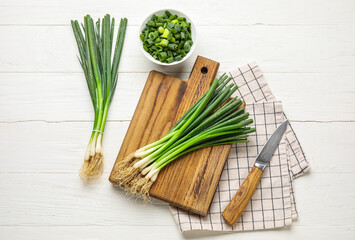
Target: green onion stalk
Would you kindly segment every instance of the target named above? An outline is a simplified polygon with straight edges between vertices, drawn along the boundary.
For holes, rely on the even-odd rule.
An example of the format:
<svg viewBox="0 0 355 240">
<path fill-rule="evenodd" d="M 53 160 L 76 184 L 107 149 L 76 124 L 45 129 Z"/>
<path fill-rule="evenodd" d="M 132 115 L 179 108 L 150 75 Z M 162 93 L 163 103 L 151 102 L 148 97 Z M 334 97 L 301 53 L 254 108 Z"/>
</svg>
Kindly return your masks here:
<svg viewBox="0 0 355 240">
<path fill-rule="evenodd" d="M 100 176 L 103 171 L 103 164 L 102 141 L 103 135 L 109 107 L 115 92 L 118 76 L 118 68 L 120 60 L 126 31 L 127 25 L 127 18 L 120 19 L 120 22 L 115 46 L 113 51 L 114 31 L 115 19 L 110 17 L 108 13 L 102 20 L 98 19 L 95 24 L 90 15 L 84 16 L 84 23 L 80 26 L 77 20 L 71 22 L 72 27 L 78 48 L 79 52 L 79 61 L 84 72 L 87 84 L 94 109 L 95 117 L 91 136 L 85 152 L 84 161 L 80 171 L 80 175 L 83 180 L 87 182 Z"/>
<path fill-rule="evenodd" d="M 126 190 L 130 194 L 140 196 L 146 199 L 149 197 L 149 191 L 152 185 L 157 178 L 160 171 L 170 163 L 178 159 L 182 156 L 198 149 L 220 145 L 248 142 L 247 138 L 249 133 L 255 132 L 255 128 L 247 127 L 254 121 L 249 118 L 249 113 L 245 112 L 244 103 L 236 97 L 232 98 L 232 95 L 238 88 L 235 84 L 229 84 L 231 78 L 224 74 L 219 78 L 214 80 L 210 87 L 201 98 L 197 100 L 185 114 L 180 118 L 166 135 L 160 139 L 141 148 L 130 154 L 124 159 L 116 164 L 114 174 L 115 182 Z"/>
</svg>

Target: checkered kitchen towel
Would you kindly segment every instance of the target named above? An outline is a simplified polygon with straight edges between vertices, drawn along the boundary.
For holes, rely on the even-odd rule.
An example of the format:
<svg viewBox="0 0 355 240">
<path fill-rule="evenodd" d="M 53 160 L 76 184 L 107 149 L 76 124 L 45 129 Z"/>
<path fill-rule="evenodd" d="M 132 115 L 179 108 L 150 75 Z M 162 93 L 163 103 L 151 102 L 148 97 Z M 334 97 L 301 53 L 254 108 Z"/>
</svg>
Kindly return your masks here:
<svg viewBox="0 0 355 240">
<path fill-rule="evenodd" d="M 225 166 L 208 214 L 205 218 L 178 208 L 170 206 L 171 211 L 178 226 L 182 232 L 192 230 L 239 231 L 276 228 L 291 224 L 293 219 L 298 218 L 293 189 L 293 179 L 305 173 L 310 167 L 298 140 L 290 124 L 274 155 L 262 176 L 261 181 L 244 213 L 237 223 L 231 227 L 224 220 L 221 215 L 223 211 L 235 194 L 253 166 L 256 158 L 263 146 L 274 131 L 286 118 L 281 103 L 276 100 L 256 63 L 251 63 L 229 73 L 235 83 L 239 88 L 236 94 L 246 102 L 246 111 L 250 113 L 250 118 L 254 119 L 254 126 L 257 131 L 249 136 L 250 143 L 240 143 L 233 145 Z"/>
</svg>

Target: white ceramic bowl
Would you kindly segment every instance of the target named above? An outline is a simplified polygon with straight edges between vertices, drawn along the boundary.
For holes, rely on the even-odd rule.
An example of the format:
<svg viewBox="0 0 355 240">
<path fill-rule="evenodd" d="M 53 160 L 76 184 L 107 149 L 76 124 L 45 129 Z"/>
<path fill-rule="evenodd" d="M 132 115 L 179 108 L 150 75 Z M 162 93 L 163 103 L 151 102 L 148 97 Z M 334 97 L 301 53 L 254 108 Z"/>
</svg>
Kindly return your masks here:
<svg viewBox="0 0 355 240">
<path fill-rule="evenodd" d="M 195 49 L 197 44 L 197 40 L 196 29 L 194 24 L 190 18 L 185 14 L 177 10 L 169 9 L 162 9 L 157 11 L 156 11 L 147 16 L 142 23 L 139 29 L 138 36 L 138 41 L 139 47 L 146 58 L 147 58 L 154 63 L 165 66 L 169 66 L 176 65 L 183 62 L 191 56 Z M 185 17 L 187 21 L 191 23 L 191 35 L 193 43 L 190 50 L 187 54 L 183 59 L 179 61 L 175 61 L 171 63 L 164 63 L 159 61 L 155 59 L 147 52 L 143 49 L 143 43 L 139 36 L 148 21 L 154 14 L 159 16 L 164 14 L 166 10 L 181 17 Z"/>
</svg>

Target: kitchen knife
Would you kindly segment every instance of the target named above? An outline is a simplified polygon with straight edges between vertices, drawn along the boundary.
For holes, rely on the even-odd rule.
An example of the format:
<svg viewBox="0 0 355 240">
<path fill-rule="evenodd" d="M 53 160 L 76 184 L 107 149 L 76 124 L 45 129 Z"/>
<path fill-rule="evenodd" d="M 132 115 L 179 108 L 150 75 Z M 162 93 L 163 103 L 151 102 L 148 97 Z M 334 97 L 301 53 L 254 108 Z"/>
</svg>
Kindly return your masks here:
<svg viewBox="0 0 355 240">
<path fill-rule="evenodd" d="M 257 158 L 253 167 L 233 198 L 223 212 L 222 215 L 226 222 L 230 225 L 234 225 L 238 220 L 244 211 L 256 189 L 260 181 L 263 172 L 266 167 L 270 161 L 274 153 L 277 148 L 282 137 L 286 129 L 288 123 L 288 119 L 277 128 L 270 138 L 266 143 Z"/>
</svg>

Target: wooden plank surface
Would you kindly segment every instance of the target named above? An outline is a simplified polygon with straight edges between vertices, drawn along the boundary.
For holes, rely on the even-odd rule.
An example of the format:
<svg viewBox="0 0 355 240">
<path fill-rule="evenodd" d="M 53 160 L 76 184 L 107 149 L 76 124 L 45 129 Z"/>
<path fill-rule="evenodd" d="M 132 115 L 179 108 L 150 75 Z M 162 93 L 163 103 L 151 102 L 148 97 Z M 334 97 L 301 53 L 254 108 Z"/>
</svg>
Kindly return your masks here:
<svg viewBox="0 0 355 240">
<path fill-rule="evenodd" d="M 248 4 L 240 4 L 240 2 L 233 0 L 225 0 L 222 2 L 214 2 L 182 0 L 178 2 L 169 2 L 168 6 L 162 6 L 161 1 L 151 1 L 147 3 L 137 0 L 122 0 L 118 5 L 116 0 L 107 0 L 102 5 L 98 4 L 94 1 L 87 1 L 84 5 L 82 1 L 62 0 L 54 0 L 50 1 L 42 0 L 34 0 L 30 2 L 23 0 L 18 0 L 14 1 L 3 1 L 0 5 L 3 10 L 0 19 L 1 25 L 52 25 L 56 26 L 61 25 L 70 25 L 69 19 L 80 19 L 86 14 L 90 12 L 94 17 L 102 17 L 102 13 L 110 10 L 111 15 L 120 16 L 125 16 L 130 19 L 130 25 L 140 25 L 147 14 L 161 8 L 168 7 L 175 9 L 179 9 L 183 8 L 188 15 L 193 15 L 193 19 L 197 25 L 210 26 L 263 25 L 284 25 L 288 26 L 299 25 L 330 25 L 339 24 L 343 25 L 352 23 L 353 15 L 354 1 L 350 0 L 342 0 L 340 4 L 336 1 L 312 0 L 300 0 L 296 1 L 286 0 L 270 0 L 266 2 L 255 0 L 248 1 Z M 217 16 L 224 16 L 217 19 L 206 13 L 213 13 Z M 139 6 L 138 5 L 145 7 L 129 8 L 129 6 Z M 108 6 L 118 6 L 114 8 L 108 8 Z M 313 11 L 316 7 L 317 11 Z"/>
<path fill-rule="evenodd" d="M 34 120 L 22 122 L 0 123 L 0 152 L 6 153 L 7 162 L 1 158 L 1 163 L 0 174 L 33 173 L 77 173 L 82 163 L 83 153 L 80 149 L 85 149 L 93 122 L 80 122 L 67 121 L 51 122 Z M 312 162 L 312 173 L 351 173 L 355 167 L 355 161 L 349 161 L 349 156 L 355 156 L 355 148 L 348 147 L 355 145 L 355 122 L 307 122 L 291 121 L 294 128 L 309 158 L 322 160 Z M 107 181 L 129 125 L 129 121 L 112 120 L 107 122 L 105 136 L 103 145 L 105 165 L 105 174 L 102 181 Z M 28 157 L 28 153 L 31 153 L 31 161 L 25 161 Z M 327 144 L 331 144 L 332 148 L 324 148 Z M 42 143 L 32 145 L 28 142 Z M 33 135 L 33 129 L 36 129 L 37 133 Z M 70 133 L 70 140 L 67 139 Z"/>
<path fill-rule="evenodd" d="M 121 148 L 116 161 L 117 163 L 136 150 L 163 137 L 169 131 L 173 125 L 209 88 L 216 75 L 219 65 L 217 62 L 199 56 L 196 60 L 190 76 L 187 81 L 181 80 L 158 72 L 152 71 L 149 75 Z M 206 148 L 193 152 L 182 157 L 170 164 L 159 173 L 158 178 L 150 190 L 150 195 L 168 202 L 174 205 L 201 215 L 207 215 L 210 205 L 219 181 L 220 176 L 229 153 L 231 145 Z M 110 181 L 115 184 L 114 172 L 118 170 L 115 164 L 110 177 Z"/>
<path fill-rule="evenodd" d="M 83 73 L 0 73 L 0 102 L 6 102 L 6 104 L 0 104 L 0 111 L 8 114 L 1 114 L 1 122 L 8 122 L 41 120 L 52 123 L 59 122 L 84 122 L 93 121 L 92 106 L 88 104 L 90 99 Z M 276 73 L 264 72 L 265 77 L 278 100 L 281 100 L 286 107 L 285 111 L 292 120 L 309 121 L 350 121 L 355 118 L 355 102 L 352 98 L 353 93 L 350 89 L 355 89 L 355 81 L 348 81 L 352 77 L 352 73 L 343 73 L 336 70 L 332 73 Z M 120 73 L 116 92 L 111 105 L 111 109 L 120 109 L 108 112 L 108 121 L 129 121 L 132 117 L 149 73 Z M 188 79 L 190 73 L 168 73 L 180 79 Z M 36 87 L 28 91 L 34 83 Z M 333 84 L 336 78 L 337 84 Z M 317 87 L 320 91 L 314 91 Z M 331 114 L 327 110 L 332 109 Z M 19 90 L 18 86 L 22 86 Z"/>
<path fill-rule="evenodd" d="M 2 0 L 0 4 L 0 33 L 2 37 L 0 66 L 0 239 L 38 239 L 44 236 L 48 239 L 111 239 L 119 237 L 123 239 L 286 239 L 352 239 L 355 233 L 354 185 L 355 177 L 354 153 L 355 135 L 355 32 L 355 2 L 351 0 L 298 0 L 241 1 L 231 0 L 221 1 L 183 0 L 163 5 L 159 0 L 144 1 L 136 0 L 123 1 L 105 0 L 100 2 L 89 0 L 32 0 Z M 289 227 L 281 229 L 230 234 L 207 232 L 180 233 L 165 203 L 156 201 L 153 206 L 134 201 L 118 191 L 107 180 L 150 70 L 154 69 L 182 79 L 187 79 L 197 53 L 220 62 L 220 73 L 231 70 L 250 61 L 256 61 L 261 68 L 276 97 L 283 102 L 283 107 L 291 121 L 311 164 L 311 174 L 295 180 L 295 193 L 299 219 Z M 80 19 L 89 12 L 95 17 L 101 17 L 108 12 L 117 17 L 128 16 L 129 24 L 119 77 L 118 88 L 110 110 L 104 140 L 105 170 L 101 184 L 86 187 L 79 181 L 78 173 L 91 129 L 93 118 L 92 108 L 82 72 L 75 56 L 76 47 L 69 23 L 69 19 Z M 198 45 L 193 56 L 182 65 L 171 68 L 163 68 L 152 64 L 141 55 L 137 46 L 137 27 L 148 13 L 164 7 L 177 8 L 187 13 L 195 22 L 198 32 Z"/>
<path fill-rule="evenodd" d="M 17 226 L 21 231 L 21 226 L 35 226 L 40 230 L 41 226 L 136 226 L 138 230 L 142 226 L 173 226 L 178 230 L 166 203 L 161 201 L 155 201 L 154 206 L 145 204 L 141 201 L 137 201 L 126 195 L 119 189 L 115 187 L 107 180 L 101 182 L 99 186 L 85 186 L 81 183 L 77 173 L 42 173 L 8 173 L 0 174 L 0 211 L 1 215 L 0 226 Z M 313 173 L 298 179 L 295 186 L 299 220 L 294 222 L 289 228 L 296 226 L 346 226 L 353 229 L 355 224 L 353 201 L 354 192 L 342 190 L 339 185 L 351 190 L 354 178 L 354 172 L 339 173 L 322 171 Z M 332 216 L 332 224 L 329 224 L 329 216 Z M 236 235 L 232 235 L 230 239 L 234 239 Z M 132 236 L 137 236 L 143 233 L 138 233 Z M 278 230 L 274 230 L 276 236 Z M 104 176 L 108 177 L 109 173 Z"/>
<path fill-rule="evenodd" d="M 355 29 L 345 25 L 297 26 L 282 26 L 249 25 L 245 26 L 198 26 L 198 42 L 194 53 L 183 64 L 167 68 L 163 66 L 158 66 L 143 57 L 137 44 L 138 39 L 137 34 L 139 27 L 135 26 L 128 27 L 125 42 L 131 43 L 125 45 L 122 54 L 123 60 L 120 64 L 119 72 L 146 73 L 154 69 L 166 73 L 190 72 L 197 55 L 206 56 L 220 63 L 220 71 L 228 71 L 250 61 L 257 61 L 268 72 L 332 73 L 352 73 L 355 62 L 353 58 L 354 51 L 352 49 L 353 44 L 352 37 L 355 33 Z M 75 56 L 77 50 L 70 26 L 0 26 L 0 33 L 2 41 L 10 43 L 12 54 L 0 55 L 0 71 L 5 73 L 12 72 L 31 73 L 35 72 L 46 73 L 50 72 L 83 73 Z M 8 45 L 0 45 L 0 52 L 7 52 Z M 210 40 L 212 32 L 214 36 L 222 36 L 215 40 Z M 24 52 L 19 46 L 26 48 Z M 278 36 L 282 32 L 282 37 Z"/>
</svg>

